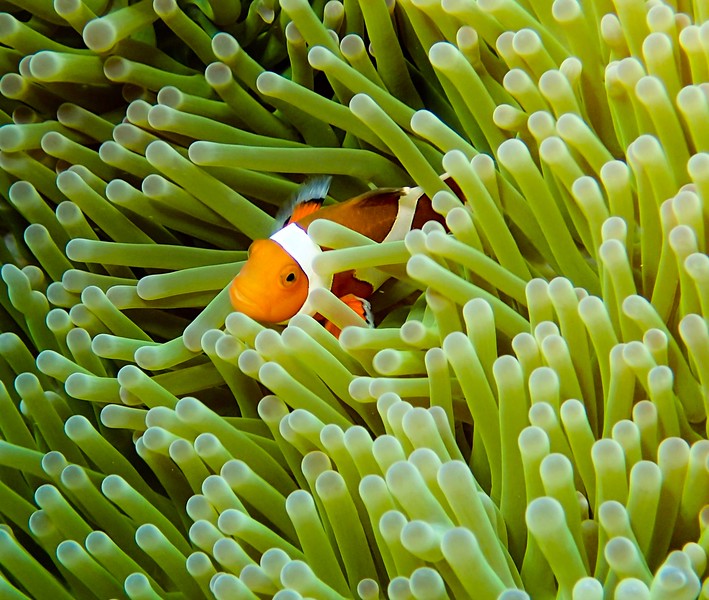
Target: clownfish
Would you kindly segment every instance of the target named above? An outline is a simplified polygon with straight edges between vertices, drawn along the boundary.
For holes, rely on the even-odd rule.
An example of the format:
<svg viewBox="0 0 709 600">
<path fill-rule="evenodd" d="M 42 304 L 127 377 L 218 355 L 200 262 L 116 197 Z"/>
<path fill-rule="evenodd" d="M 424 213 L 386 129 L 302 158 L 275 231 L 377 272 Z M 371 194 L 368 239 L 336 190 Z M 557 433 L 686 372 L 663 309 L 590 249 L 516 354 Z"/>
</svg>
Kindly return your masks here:
<svg viewBox="0 0 709 600">
<path fill-rule="evenodd" d="M 308 300 L 309 292 L 318 287 L 328 289 L 357 313 L 369 326 L 373 325 L 369 297 L 389 278 L 380 272 L 349 270 L 325 278 L 315 272 L 312 266 L 313 259 L 327 249 L 316 244 L 308 234 L 309 225 L 318 219 L 328 219 L 343 225 L 377 242 L 401 241 L 409 231 L 420 228 L 428 221 L 435 220 L 445 225 L 444 217 L 433 210 L 431 202 L 420 187 L 383 188 L 370 191 L 335 205 L 323 206 L 331 180 L 330 176 L 310 180 L 301 187 L 294 200 L 285 207 L 277 217 L 277 223 L 283 223 L 268 239 L 255 240 L 249 248 L 248 259 L 230 285 L 230 297 L 233 308 L 260 322 L 267 324 L 286 324 L 294 315 L 305 314 L 319 318 Z M 326 322 L 325 327 L 337 336 L 340 332 L 333 324 Z"/>
</svg>

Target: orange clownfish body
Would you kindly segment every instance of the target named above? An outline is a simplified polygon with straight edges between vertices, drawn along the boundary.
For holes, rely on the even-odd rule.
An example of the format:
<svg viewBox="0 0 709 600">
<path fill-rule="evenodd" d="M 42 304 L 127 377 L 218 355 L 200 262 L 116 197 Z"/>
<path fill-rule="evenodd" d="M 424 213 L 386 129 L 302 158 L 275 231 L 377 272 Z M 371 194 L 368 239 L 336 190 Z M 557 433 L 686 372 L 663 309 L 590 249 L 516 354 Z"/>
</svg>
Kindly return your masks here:
<svg viewBox="0 0 709 600">
<path fill-rule="evenodd" d="M 312 259 L 325 250 L 316 244 L 308 235 L 308 227 L 315 219 L 328 219 L 343 225 L 377 242 L 402 240 L 410 230 L 420 228 L 428 221 L 434 220 L 444 223 L 443 217 L 432 209 L 431 202 L 420 188 L 381 189 L 368 192 L 339 204 L 322 207 L 330 182 L 330 178 L 320 178 L 303 186 L 287 216 L 284 225 L 269 238 L 254 241 L 249 250 L 249 258 L 230 286 L 231 303 L 235 309 L 258 321 L 270 324 L 284 324 L 297 314 L 316 315 L 308 300 L 308 293 L 317 287 L 327 287 L 371 325 L 371 316 L 367 299 L 385 280 L 350 270 L 336 274 L 326 281 L 311 268 Z M 327 324 L 328 329 L 336 333 L 336 329 Z"/>
</svg>

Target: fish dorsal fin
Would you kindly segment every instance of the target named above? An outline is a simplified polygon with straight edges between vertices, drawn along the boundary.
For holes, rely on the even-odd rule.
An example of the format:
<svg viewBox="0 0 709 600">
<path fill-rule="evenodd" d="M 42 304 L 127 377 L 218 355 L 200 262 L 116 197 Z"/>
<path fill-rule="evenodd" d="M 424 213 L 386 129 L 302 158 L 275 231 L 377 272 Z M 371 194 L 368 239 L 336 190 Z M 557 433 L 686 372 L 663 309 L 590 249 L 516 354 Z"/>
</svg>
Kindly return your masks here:
<svg viewBox="0 0 709 600">
<path fill-rule="evenodd" d="M 328 176 L 308 178 L 301 186 L 292 200 L 283 205 L 276 216 L 277 229 L 281 229 L 291 223 L 296 222 L 306 216 L 320 209 L 328 193 L 332 178 Z"/>
<path fill-rule="evenodd" d="M 286 223 L 286 225 L 298 221 L 307 215 L 319 210 L 323 203 L 323 199 L 316 200 L 310 200 L 302 202 L 295 207 L 291 216 Z"/>
</svg>

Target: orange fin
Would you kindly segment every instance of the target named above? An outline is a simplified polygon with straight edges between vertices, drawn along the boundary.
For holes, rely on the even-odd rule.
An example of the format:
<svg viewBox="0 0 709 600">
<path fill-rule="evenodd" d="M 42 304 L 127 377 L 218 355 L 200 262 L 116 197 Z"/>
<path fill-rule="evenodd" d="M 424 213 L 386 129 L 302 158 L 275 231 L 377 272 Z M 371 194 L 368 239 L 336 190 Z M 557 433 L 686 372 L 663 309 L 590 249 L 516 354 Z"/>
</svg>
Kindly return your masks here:
<svg viewBox="0 0 709 600">
<path fill-rule="evenodd" d="M 356 296 L 353 294 L 347 294 L 339 299 L 343 302 L 361 317 L 369 327 L 374 327 L 374 321 L 371 309 L 371 305 L 369 301 L 363 298 Z"/>
<path fill-rule="evenodd" d="M 291 215 L 285 224 L 298 221 L 307 215 L 319 210 L 323 203 L 324 198 L 317 200 L 311 200 L 300 203 L 294 208 Z"/>
<path fill-rule="evenodd" d="M 283 205 L 276 216 L 276 231 L 289 224 L 297 221 L 310 214 L 320 209 L 327 195 L 332 178 L 328 176 L 326 177 L 317 177 L 307 179 L 300 187 L 294 198 L 289 202 Z"/>
<path fill-rule="evenodd" d="M 371 305 L 369 301 L 353 294 L 347 294 L 339 299 L 343 302 L 363 319 L 368 327 L 374 327 L 374 321 L 371 309 Z M 326 329 L 336 337 L 339 338 L 341 330 L 330 321 L 326 321 L 324 325 Z"/>
</svg>

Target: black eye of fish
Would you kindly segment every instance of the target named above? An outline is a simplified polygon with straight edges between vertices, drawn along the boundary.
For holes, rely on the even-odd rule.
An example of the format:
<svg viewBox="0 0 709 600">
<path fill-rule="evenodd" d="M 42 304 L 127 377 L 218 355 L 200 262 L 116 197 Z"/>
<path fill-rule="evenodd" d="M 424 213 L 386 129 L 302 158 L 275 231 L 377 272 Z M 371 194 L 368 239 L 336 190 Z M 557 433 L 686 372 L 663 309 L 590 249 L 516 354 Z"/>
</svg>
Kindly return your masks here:
<svg viewBox="0 0 709 600">
<path fill-rule="evenodd" d="M 292 272 L 288 273 L 285 279 L 288 283 L 295 281 L 296 277 L 296 276 L 295 272 Z"/>
</svg>

